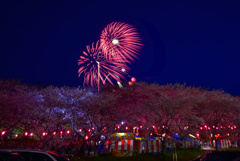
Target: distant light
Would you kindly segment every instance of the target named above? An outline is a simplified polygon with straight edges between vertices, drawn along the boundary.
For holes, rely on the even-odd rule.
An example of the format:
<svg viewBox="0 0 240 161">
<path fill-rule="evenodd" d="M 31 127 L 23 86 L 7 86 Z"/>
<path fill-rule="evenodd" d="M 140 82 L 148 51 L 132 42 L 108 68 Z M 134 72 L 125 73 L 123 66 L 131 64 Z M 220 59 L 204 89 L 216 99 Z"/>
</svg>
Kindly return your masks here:
<svg viewBox="0 0 240 161">
<path fill-rule="evenodd" d="M 131 80 L 132 82 L 136 82 L 136 78 L 132 77 Z"/>
<path fill-rule="evenodd" d="M 118 130 L 120 127 L 121 126 L 117 126 Z"/>
<path fill-rule="evenodd" d="M 121 71 L 124 72 L 127 70 L 123 68 L 122 67 Z"/>
<path fill-rule="evenodd" d="M 85 140 L 89 139 L 88 138 L 88 136 L 85 136 Z"/>
<path fill-rule="evenodd" d="M 30 133 L 30 136 L 33 136 L 33 133 Z"/>
<path fill-rule="evenodd" d="M 70 130 L 65 131 L 68 133 L 66 134 L 70 134 Z"/>
<path fill-rule="evenodd" d="M 154 128 L 155 128 L 155 126 L 151 126 Z"/>
<path fill-rule="evenodd" d="M 6 132 L 7 131 L 2 131 L 1 135 L 4 135 Z"/>
<path fill-rule="evenodd" d="M 132 84 L 132 82 L 130 81 L 128 83 L 130 87 Z"/>
<path fill-rule="evenodd" d="M 142 125 L 139 127 L 142 128 Z"/>
<path fill-rule="evenodd" d="M 117 38 L 113 38 L 112 42 L 114 45 L 118 45 L 119 44 L 119 40 Z"/>
<path fill-rule="evenodd" d="M 18 134 L 16 134 L 15 136 L 17 139 L 18 135 Z"/>
<path fill-rule="evenodd" d="M 124 123 L 122 120 L 121 124 L 123 125 Z"/>
<path fill-rule="evenodd" d="M 128 127 L 126 127 L 126 130 L 128 130 Z"/>
<path fill-rule="evenodd" d="M 42 135 L 45 136 L 46 136 L 46 133 L 44 131 Z"/>
<path fill-rule="evenodd" d="M 25 136 L 29 135 L 28 134 L 28 132 L 25 132 Z"/>
<path fill-rule="evenodd" d="M 79 129 L 79 132 L 82 132 L 82 129 Z"/>
<path fill-rule="evenodd" d="M 56 132 L 53 132 L 53 135 L 56 135 Z"/>
</svg>

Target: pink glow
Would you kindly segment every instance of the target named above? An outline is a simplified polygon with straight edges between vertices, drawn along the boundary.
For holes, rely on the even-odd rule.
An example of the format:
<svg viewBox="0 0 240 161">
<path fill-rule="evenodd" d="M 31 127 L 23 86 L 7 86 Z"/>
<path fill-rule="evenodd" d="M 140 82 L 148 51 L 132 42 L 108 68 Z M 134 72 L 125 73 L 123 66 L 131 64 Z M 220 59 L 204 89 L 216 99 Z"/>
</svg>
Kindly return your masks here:
<svg viewBox="0 0 240 161">
<path fill-rule="evenodd" d="M 18 134 L 16 134 L 15 136 L 17 139 L 18 135 Z"/>
<path fill-rule="evenodd" d="M 25 136 L 29 135 L 28 134 L 28 132 L 25 132 Z"/>
<path fill-rule="evenodd" d="M 124 128 L 127 130 L 128 130 L 128 127 Z"/>
<path fill-rule="evenodd" d="M 133 83 L 136 82 L 136 78 L 132 77 L 131 80 Z"/>
<path fill-rule="evenodd" d="M 33 133 L 30 133 L 30 136 L 33 136 Z"/>
<path fill-rule="evenodd" d="M 3 131 L 2 130 L 1 135 L 3 135 L 7 132 L 5 131 Z"/>
<path fill-rule="evenodd" d="M 89 139 L 88 138 L 88 136 L 85 136 L 85 140 Z"/>
<path fill-rule="evenodd" d="M 67 130 L 66 133 L 69 134 L 70 134 L 70 130 Z"/>
<path fill-rule="evenodd" d="M 56 132 L 53 132 L 53 135 L 56 135 Z"/>
<path fill-rule="evenodd" d="M 79 132 L 82 132 L 82 129 L 79 129 Z"/>
<path fill-rule="evenodd" d="M 131 81 L 128 82 L 128 83 L 130 87 L 133 83 Z"/>
</svg>

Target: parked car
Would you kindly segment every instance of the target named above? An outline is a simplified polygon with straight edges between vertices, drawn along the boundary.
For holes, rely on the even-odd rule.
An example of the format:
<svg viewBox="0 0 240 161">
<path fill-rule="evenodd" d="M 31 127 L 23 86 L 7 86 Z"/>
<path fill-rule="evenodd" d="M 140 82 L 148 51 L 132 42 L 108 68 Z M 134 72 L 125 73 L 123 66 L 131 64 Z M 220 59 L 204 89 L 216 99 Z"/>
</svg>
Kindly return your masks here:
<svg viewBox="0 0 240 161">
<path fill-rule="evenodd" d="M 240 151 L 232 151 L 224 150 L 220 150 L 218 151 L 208 151 L 204 154 L 200 156 L 199 156 L 193 160 L 191 161 L 240 161 Z"/>
<path fill-rule="evenodd" d="M 54 151 L 40 150 L 32 150 L 14 149 L 0 149 L 0 154 L 5 152 L 10 153 L 15 153 L 22 156 L 24 159 L 24 161 L 71 161 L 63 155 L 59 153 Z M 13 161 L 11 160 L 5 160 L 8 161 Z M 21 161 L 23 160 L 18 160 Z M 4 159 L 3 161 L 5 161 Z"/>
<path fill-rule="evenodd" d="M 24 159 L 19 153 L 15 152 L 4 151 L 0 151 L 0 161 L 24 161 Z"/>
</svg>

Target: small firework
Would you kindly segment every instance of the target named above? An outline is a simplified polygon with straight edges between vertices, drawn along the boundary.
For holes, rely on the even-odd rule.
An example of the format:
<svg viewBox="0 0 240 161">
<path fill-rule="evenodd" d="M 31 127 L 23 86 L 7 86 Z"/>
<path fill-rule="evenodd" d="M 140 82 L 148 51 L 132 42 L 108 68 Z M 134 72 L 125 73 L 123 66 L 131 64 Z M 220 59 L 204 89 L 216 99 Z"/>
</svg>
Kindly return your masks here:
<svg viewBox="0 0 240 161">
<path fill-rule="evenodd" d="M 100 41 L 100 46 L 105 57 L 110 60 L 116 58 L 120 61 L 124 63 L 130 63 L 130 59 L 132 61 L 136 58 L 139 51 L 141 47 L 142 46 L 140 37 L 138 33 L 135 28 L 128 24 L 120 22 L 112 22 L 111 24 L 107 25 L 107 27 L 102 31 Z"/>
<path fill-rule="evenodd" d="M 95 44 L 97 45 L 92 44 L 92 46 L 86 46 L 87 52 L 83 51 L 83 54 L 78 61 L 78 64 L 80 67 L 78 71 L 79 76 L 79 78 L 82 73 L 84 73 L 84 80 L 83 84 L 86 85 L 96 86 L 99 82 L 97 81 L 101 80 L 104 85 L 106 81 L 110 82 L 113 85 L 112 79 L 117 80 L 115 81 L 120 82 L 120 79 L 125 79 L 126 71 L 127 70 L 129 70 L 129 67 L 118 60 L 118 58 L 114 58 L 110 60 L 106 59 L 102 53 L 99 47 L 99 41 Z"/>
</svg>

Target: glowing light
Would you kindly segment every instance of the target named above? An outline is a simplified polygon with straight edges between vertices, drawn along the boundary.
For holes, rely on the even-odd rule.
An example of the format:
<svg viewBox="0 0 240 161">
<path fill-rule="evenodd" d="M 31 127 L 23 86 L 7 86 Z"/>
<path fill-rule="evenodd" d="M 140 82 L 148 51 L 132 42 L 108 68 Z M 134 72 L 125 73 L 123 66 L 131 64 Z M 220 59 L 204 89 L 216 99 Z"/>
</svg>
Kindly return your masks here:
<svg viewBox="0 0 240 161">
<path fill-rule="evenodd" d="M 70 134 L 70 130 L 67 130 L 66 133 L 69 134 Z"/>
<path fill-rule="evenodd" d="M 210 134 L 211 137 L 213 137 L 213 134 Z"/>
<path fill-rule="evenodd" d="M 201 130 L 204 128 L 200 127 L 200 131 Z"/>
<path fill-rule="evenodd" d="M 206 128 L 207 128 L 207 125 L 203 126 Z"/>
<path fill-rule="evenodd" d="M 136 82 L 136 78 L 132 77 L 131 80 L 133 83 Z"/>
<path fill-rule="evenodd" d="M 212 127 L 215 128 L 215 126 Z"/>
<path fill-rule="evenodd" d="M 199 137 L 199 134 L 197 132 L 196 136 Z"/>
<path fill-rule="evenodd" d="M 149 134 L 152 136 L 152 133 Z"/>
<path fill-rule="evenodd" d="M 215 128 L 218 129 L 218 127 Z"/>
<path fill-rule="evenodd" d="M 93 130 L 96 128 L 92 127 L 92 131 Z"/>
<path fill-rule="evenodd" d="M 124 123 L 122 120 L 121 124 L 123 125 Z"/>
<path fill-rule="evenodd" d="M 85 140 L 86 140 L 90 137 L 87 136 L 85 136 Z"/>
<path fill-rule="evenodd" d="M 142 126 L 139 127 L 142 128 Z"/>
<path fill-rule="evenodd" d="M 79 129 L 79 132 L 82 132 L 82 129 Z"/>
<path fill-rule="evenodd" d="M 60 134 L 62 135 L 63 132 L 61 130 Z"/>
<path fill-rule="evenodd" d="M 129 81 L 128 83 L 130 87 L 133 83 Z"/>
<path fill-rule="evenodd" d="M 56 135 L 56 132 L 53 132 L 53 135 Z"/>
<path fill-rule="evenodd" d="M 229 136 L 231 134 L 228 133 L 227 135 Z"/>
<path fill-rule="evenodd" d="M 7 132 L 5 131 L 3 131 L 2 130 L 1 135 L 3 135 Z"/>
<path fill-rule="evenodd" d="M 164 128 L 164 126 L 161 127 Z"/>
<path fill-rule="evenodd" d="M 23 135 L 27 136 L 28 134 L 28 132 L 24 132 L 26 133 Z"/>
<path fill-rule="evenodd" d="M 119 40 L 117 38 L 113 38 L 112 42 L 114 45 L 118 45 L 119 44 Z"/>
<path fill-rule="evenodd" d="M 30 133 L 30 136 L 33 136 L 33 133 Z"/>
<path fill-rule="evenodd" d="M 210 130 L 210 127 L 208 127 L 208 130 Z"/>
<path fill-rule="evenodd" d="M 91 132 L 91 129 L 89 129 L 88 132 Z"/>
<path fill-rule="evenodd" d="M 18 136 L 18 134 L 15 134 L 16 139 Z"/>
<path fill-rule="evenodd" d="M 128 130 L 128 127 L 124 128 L 127 130 Z"/>
<path fill-rule="evenodd" d="M 196 138 L 194 135 L 190 134 L 188 135 L 191 137 Z"/>
<path fill-rule="evenodd" d="M 41 134 L 44 136 L 46 136 L 46 133 L 44 132 Z"/>
</svg>

